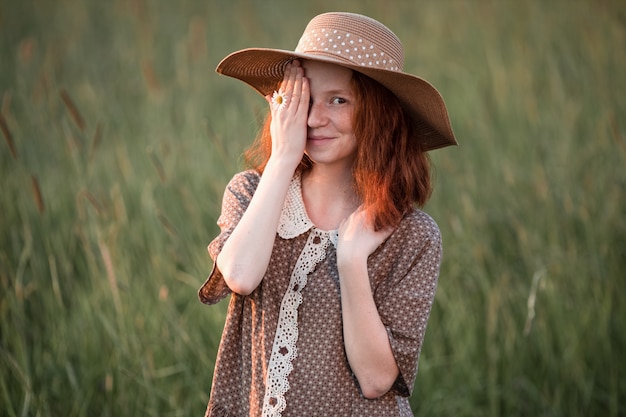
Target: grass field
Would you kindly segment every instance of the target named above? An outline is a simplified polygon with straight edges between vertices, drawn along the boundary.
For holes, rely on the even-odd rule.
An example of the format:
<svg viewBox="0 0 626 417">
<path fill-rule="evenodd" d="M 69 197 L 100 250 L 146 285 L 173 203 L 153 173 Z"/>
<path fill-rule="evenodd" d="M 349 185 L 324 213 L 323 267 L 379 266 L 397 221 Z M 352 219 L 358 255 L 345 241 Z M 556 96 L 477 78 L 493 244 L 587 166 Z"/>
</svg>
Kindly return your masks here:
<svg viewBox="0 0 626 417">
<path fill-rule="evenodd" d="M 427 334 L 412 402 L 416 416 L 626 416 L 626 83 L 626 3 L 618 1 L 567 0 L 313 1 L 0 0 L 0 416 L 199 416 L 204 412 L 226 305 L 209 308 L 200 304 L 195 293 L 212 266 L 205 249 L 215 233 L 223 187 L 240 167 L 239 154 L 254 136 L 265 107 L 263 100 L 241 83 L 213 74 L 218 60 L 235 49 L 251 46 L 293 48 L 310 17 L 324 10 L 348 10 L 372 15 L 391 27 L 403 40 L 407 54 L 406 70 L 429 79 L 445 96 L 460 145 L 431 153 L 436 167 L 436 190 L 426 209 L 440 224 L 445 243 L 439 288 Z"/>
</svg>

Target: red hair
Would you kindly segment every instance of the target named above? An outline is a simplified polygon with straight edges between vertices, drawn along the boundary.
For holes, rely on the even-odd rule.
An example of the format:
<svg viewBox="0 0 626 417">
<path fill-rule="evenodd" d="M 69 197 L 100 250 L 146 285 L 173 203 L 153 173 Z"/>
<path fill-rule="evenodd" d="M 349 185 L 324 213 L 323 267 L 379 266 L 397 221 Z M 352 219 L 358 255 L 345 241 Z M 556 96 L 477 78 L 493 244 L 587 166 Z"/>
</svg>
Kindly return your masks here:
<svg viewBox="0 0 626 417">
<path fill-rule="evenodd" d="M 430 174 L 430 159 L 422 147 L 420 138 L 416 136 L 413 123 L 394 94 L 380 84 L 366 76 L 354 71 L 351 82 L 355 93 L 356 105 L 353 117 L 353 130 L 358 143 L 353 171 L 355 189 L 377 230 L 390 226 L 395 228 L 406 213 L 415 205 L 422 207 L 430 197 L 432 190 Z M 262 173 L 271 155 L 270 115 L 268 114 L 261 131 L 256 140 L 243 156 L 247 164 Z M 305 154 L 298 168 L 301 172 L 311 169 L 313 163 Z"/>
</svg>

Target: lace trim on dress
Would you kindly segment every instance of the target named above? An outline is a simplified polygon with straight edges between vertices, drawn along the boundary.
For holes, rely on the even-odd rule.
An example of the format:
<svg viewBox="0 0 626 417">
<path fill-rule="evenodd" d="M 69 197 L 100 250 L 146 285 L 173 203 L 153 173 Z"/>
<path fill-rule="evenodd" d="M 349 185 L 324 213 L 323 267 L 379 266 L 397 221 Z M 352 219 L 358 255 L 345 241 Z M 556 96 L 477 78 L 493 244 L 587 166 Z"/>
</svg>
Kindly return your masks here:
<svg viewBox="0 0 626 417">
<path fill-rule="evenodd" d="M 278 234 L 281 238 L 286 239 L 294 238 L 304 233 L 310 229 L 315 227 L 307 215 L 302 196 L 301 183 L 301 177 L 300 173 L 296 173 L 293 178 L 290 184 L 281 213 L 278 229 Z M 333 230 L 329 232 L 332 244 L 336 249 L 338 240 L 338 230 Z"/>
<path fill-rule="evenodd" d="M 289 186 L 281 213 L 278 229 L 278 233 L 281 238 L 286 239 L 294 238 L 309 230 L 314 226 L 306 213 L 302 196 L 301 183 L 301 177 L 300 173 L 296 173 L 293 178 Z"/>
<path fill-rule="evenodd" d="M 337 231 L 323 231 L 316 228 L 307 216 L 302 199 L 300 180 L 300 174 L 295 175 L 290 185 L 282 212 L 278 232 L 281 237 L 285 239 L 293 238 L 311 229 L 311 232 L 294 268 L 287 290 L 282 300 L 278 319 L 277 328 L 269 361 L 262 415 L 266 417 L 280 417 L 286 406 L 285 394 L 289 389 L 288 377 L 293 369 L 292 361 L 297 357 L 298 324 L 298 308 L 302 301 L 301 291 L 307 283 L 308 276 L 325 257 L 330 244 L 337 245 Z"/>
<path fill-rule="evenodd" d="M 283 298 L 280 309 L 276 333 L 269 362 L 262 416 L 280 416 L 286 405 L 284 394 L 289 390 L 288 376 L 293 369 L 292 362 L 297 355 L 298 325 L 298 308 L 302 301 L 301 291 L 306 285 L 309 273 L 313 271 L 318 263 L 326 257 L 326 250 L 330 244 L 330 233 L 321 231 L 313 228 L 308 238 L 305 246 L 297 261 L 290 280 L 289 286 Z"/>
</svg>

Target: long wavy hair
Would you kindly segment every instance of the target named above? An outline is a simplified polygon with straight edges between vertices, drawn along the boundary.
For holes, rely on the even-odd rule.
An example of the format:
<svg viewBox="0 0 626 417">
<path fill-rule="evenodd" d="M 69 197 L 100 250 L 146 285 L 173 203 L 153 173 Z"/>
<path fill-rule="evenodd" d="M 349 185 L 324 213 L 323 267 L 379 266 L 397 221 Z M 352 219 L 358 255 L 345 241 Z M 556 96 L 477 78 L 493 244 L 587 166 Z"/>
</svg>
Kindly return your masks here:
<svg viewBox="0 0 626 417">
<path fill-rule="evenodd" d="M 376 229 L 397 226 L 403 216 L 415 206 L 422 207 L 430 197 L 432 191 L 429 156 L 423 149 L 411 120 L 394 94 L 377 82 L 354 70 L 351 82 L 354 90 L 356 102 L 353 117 L 353 128 L 357 143 L 356 158 L 353 166 L 354 188 Z M 262 173 L 269 159 L 271 153 L 270 116 L 268 112 L 262 128 L 254 143 L 244 152 L 244 160 L 248 166 Z M 305 153 L 298 168 L 300 172 L 310 170 L 314 164 Z"/>
</svg>

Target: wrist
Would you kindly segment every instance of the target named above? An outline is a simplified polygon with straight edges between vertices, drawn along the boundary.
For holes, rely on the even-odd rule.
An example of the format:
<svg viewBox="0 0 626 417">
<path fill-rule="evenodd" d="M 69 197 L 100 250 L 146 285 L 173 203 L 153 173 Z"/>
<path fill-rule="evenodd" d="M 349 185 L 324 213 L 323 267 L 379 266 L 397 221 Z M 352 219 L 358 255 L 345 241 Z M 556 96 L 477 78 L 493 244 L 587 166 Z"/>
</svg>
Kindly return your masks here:
<svg viewBox="0 0 626 417">
<path fill-rule="evenodd" d="M 337 265 L 340 276 L 351 276 L 363 273 L 363 272 L 367 273 L 367 256 L 360 256 L 356 255 L 352 256 L 337 256 Z"/>
<path fill-rule="evenodd" d="M 291 177 L 300 163 L 302 157 L 297 158 L 286 155 L 281 155 L 277 153 L 272 153 L 265 167 L 264 172 L 270 171 L 274 171 L 284 175 L 288 173 L 290 177 Z"/>
</svg>

